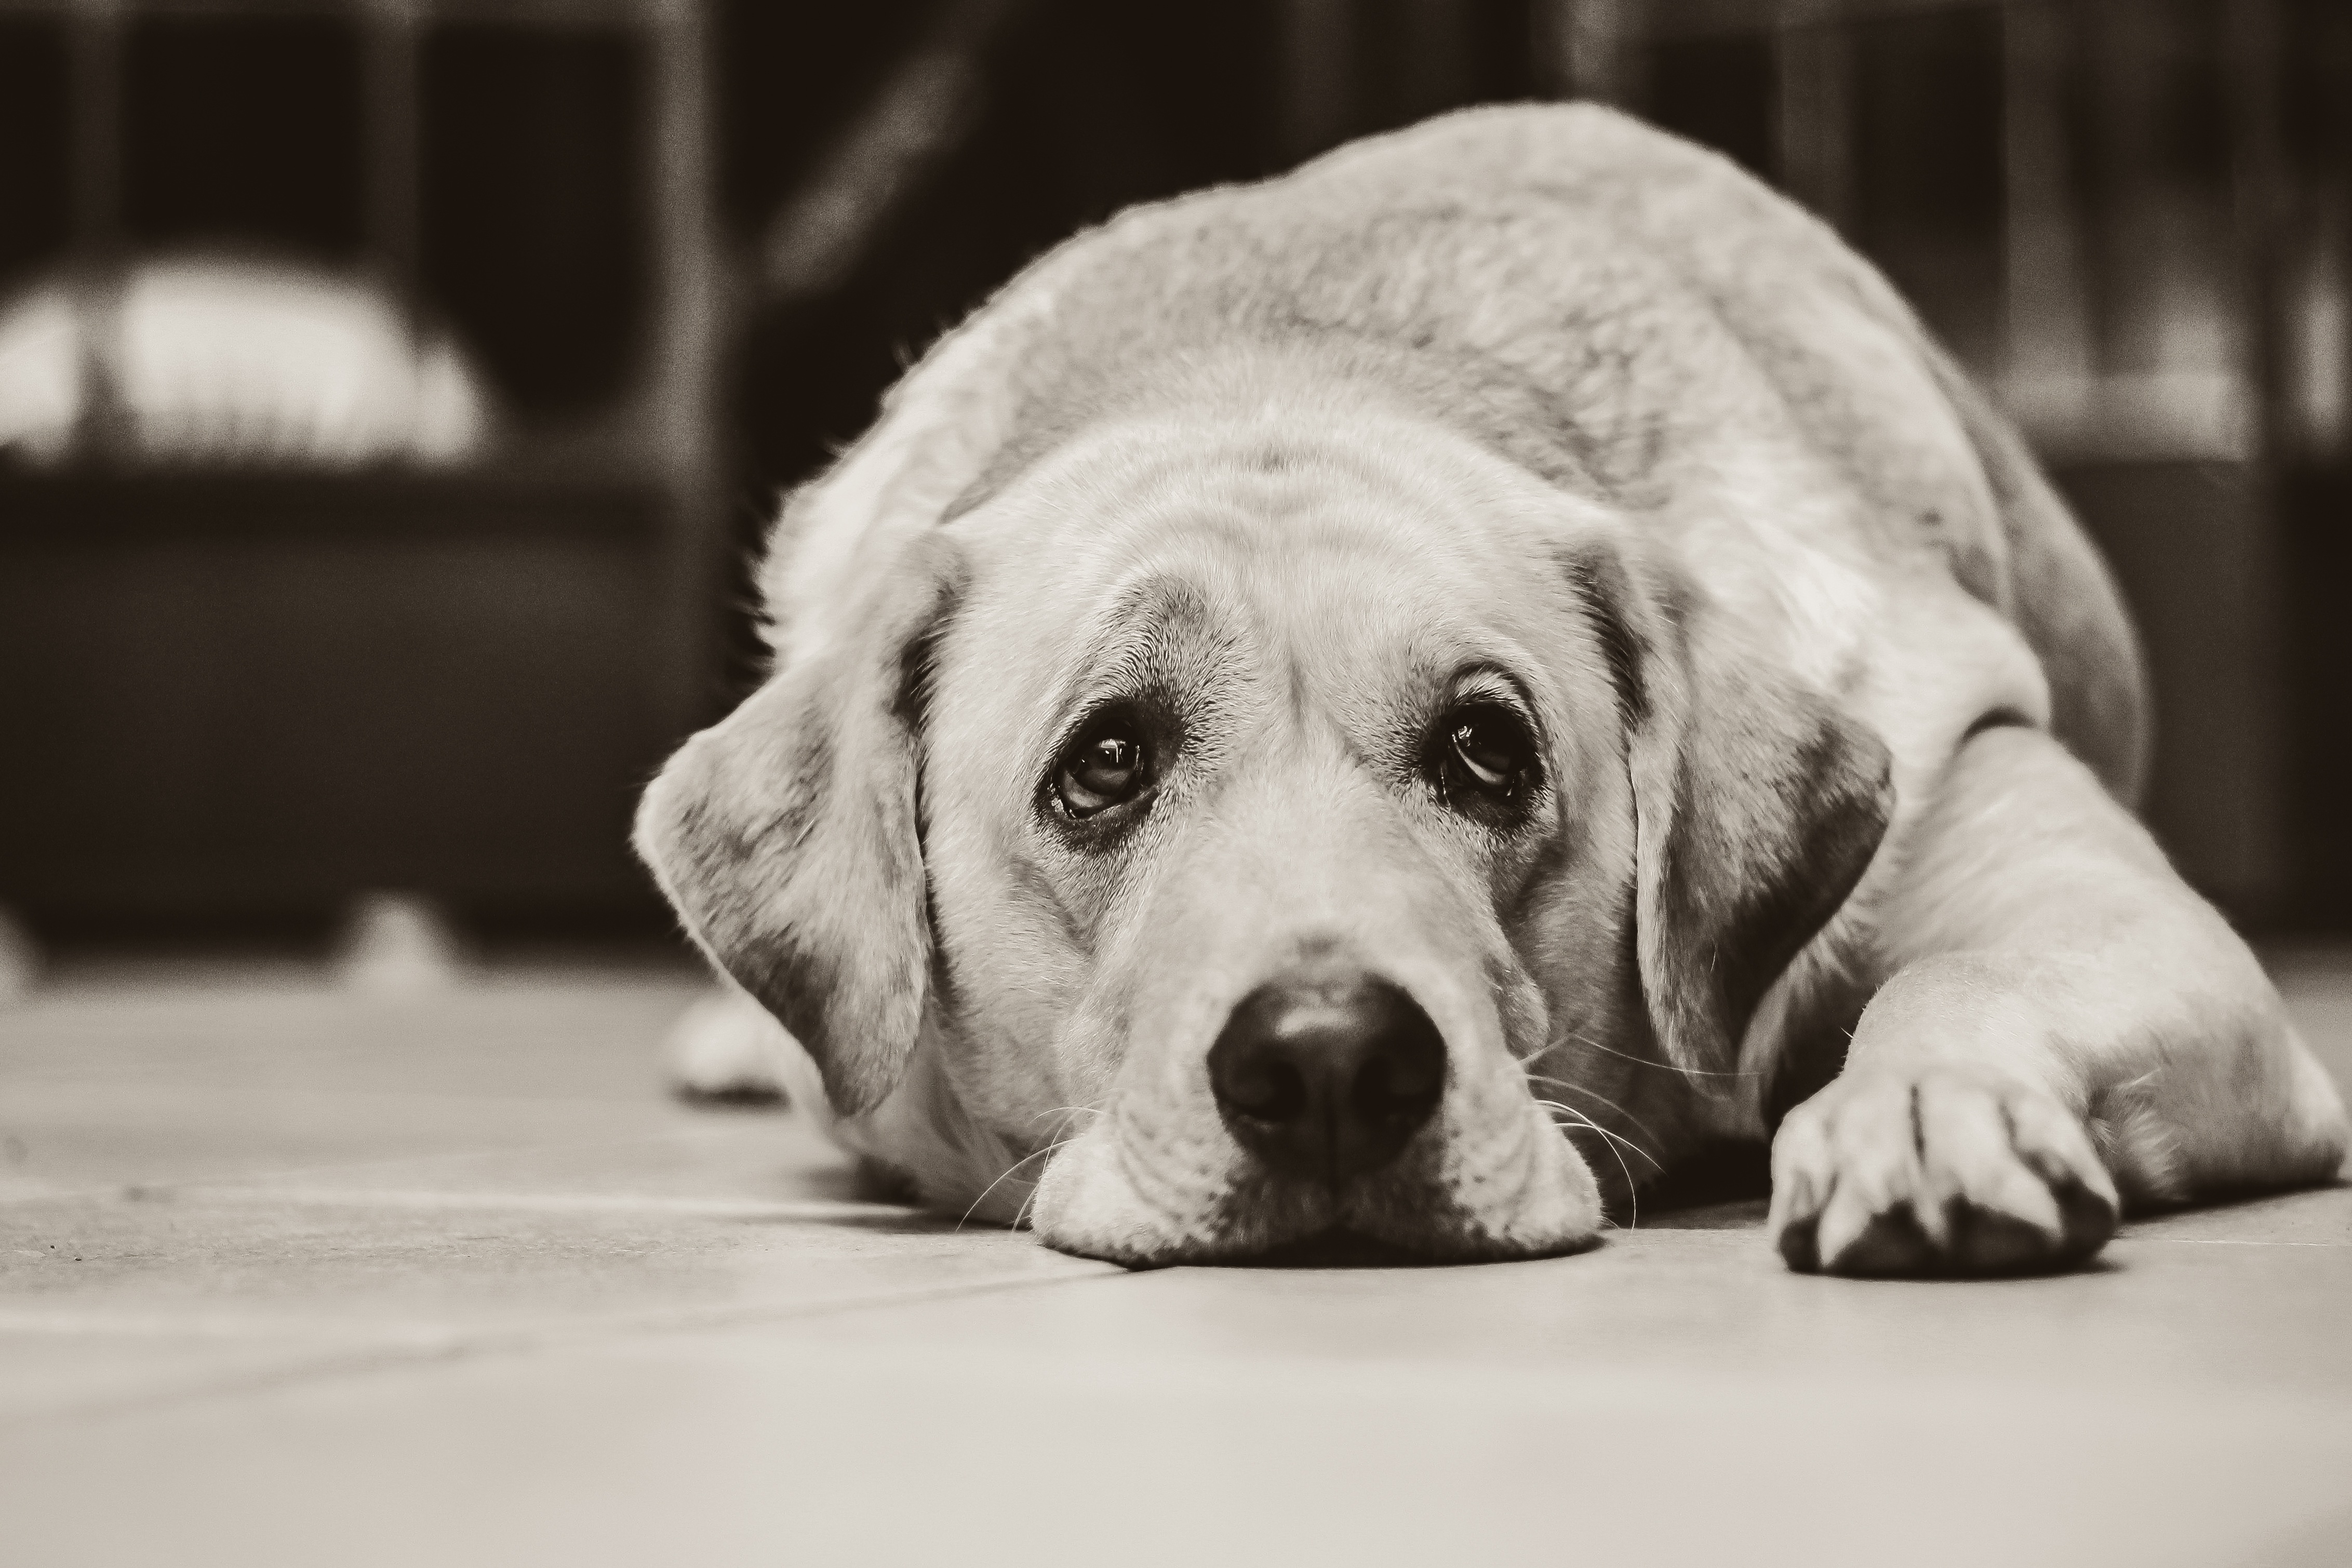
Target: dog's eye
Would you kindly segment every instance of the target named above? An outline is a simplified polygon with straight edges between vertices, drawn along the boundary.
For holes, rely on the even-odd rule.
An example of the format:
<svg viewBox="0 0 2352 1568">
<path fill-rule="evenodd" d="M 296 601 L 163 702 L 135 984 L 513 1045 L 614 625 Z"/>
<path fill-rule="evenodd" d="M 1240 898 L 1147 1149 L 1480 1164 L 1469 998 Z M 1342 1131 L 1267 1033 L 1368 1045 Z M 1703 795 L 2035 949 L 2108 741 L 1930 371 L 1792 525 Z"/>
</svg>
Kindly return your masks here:
<svg viewBox="0 0 2352 1568">
<path fill-rule="evenodd" d="M 1085 818 L 1135 799 L 1148 781 L 1146 748 L 1139 737 L 1126 728 L 1108 726 L 1087 729 L 1064 752 L 1056 769 L 1055 787 L 1062 804 L 1074 818 Z"/>
<path fill-rule="evenodd" d="M 1441 722 L 1436 771 L 1438 786 L 1449 801 L 1459 802 L 1465 799 L 1507 800 L 1517 796 L 1535 775 L 1534 744 L 1524 724 L 1513 711 L 1493 703 L 1476 703 L 1456 707 Z"/>
</svg>

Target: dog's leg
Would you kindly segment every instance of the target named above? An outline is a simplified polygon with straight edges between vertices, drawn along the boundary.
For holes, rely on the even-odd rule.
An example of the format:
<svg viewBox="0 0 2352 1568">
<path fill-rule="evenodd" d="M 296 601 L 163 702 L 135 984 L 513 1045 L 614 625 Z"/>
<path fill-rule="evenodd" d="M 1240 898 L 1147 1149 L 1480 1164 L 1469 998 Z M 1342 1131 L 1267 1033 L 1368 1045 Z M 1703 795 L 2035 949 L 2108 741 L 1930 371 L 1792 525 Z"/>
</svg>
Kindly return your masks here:
<svg viewBox="0 0 2352 1568">
<path fill-rule="evenodd" d="M 2181 882 L 2146 832 L 2055 740 L 2035 730 L 2000 727 L 1966 743 L 1926 816 L 1902 846 L 1899 882 L 1875 907 L 1884 986 L 1860 1018 L 1842 1075 L 1788 1116 L 1774 1139 L 1771 1235 L 1791 1266 L 1844 1273 L 1990 1272 L 2058 1266 L 2088 1258 L 2112 1235 L 2119 1209 L 2332 1178 L 2344 1160 L 2347 1132 L 2340 1094 L 2296 1035 L 2260 964 L 2222 918 Z"/>
</svg>

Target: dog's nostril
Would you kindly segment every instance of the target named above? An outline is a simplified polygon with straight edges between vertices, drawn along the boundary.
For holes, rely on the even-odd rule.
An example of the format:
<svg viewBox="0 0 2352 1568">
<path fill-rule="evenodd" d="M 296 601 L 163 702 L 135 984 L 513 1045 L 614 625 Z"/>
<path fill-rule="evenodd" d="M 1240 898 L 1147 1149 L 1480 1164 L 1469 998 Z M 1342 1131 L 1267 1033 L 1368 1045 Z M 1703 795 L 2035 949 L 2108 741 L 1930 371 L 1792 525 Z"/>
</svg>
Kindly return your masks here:
<svg viewBox="0 0 2352 1568">
<path fill-rule="evenodd" d="M 1443 1089 L 1444 1063 L 1442 1049 L 1427 1054 L 1409 1048 L 1376 1052 L 1368 1058 L 1357 1073 L 1350 1093 L 1360 1114 L 1374 1119 L 1410 1117 L 1417 1122 L 1430 1114 Z"/>
<path fill-rule="evenodd" d="M 1338 1181 L 1387 1165 L 1431 1116 L 1442 1098 L 1446 1067 L 1443 1040 L 1430 1019 L 1401 988 L 1370 976 L 1348 971 L 1279 978 L 1250 993 L 1236 1008 L 1208 1055 L 1210 1079 L 1224 1121 L 1238 1143 L 1276 1169 Z"/>
<path fill-rule="evenodd" d="M 1275 1052 L 1246 1052 L 1215 1084 L 1220 1101 L 1236 1113 L 1262 1121 L 1283 1124 L 1299 1117 L 1307 1108 L 1308 1094 L 1304 1076 L 1293 1061 Z"/>
</svg>

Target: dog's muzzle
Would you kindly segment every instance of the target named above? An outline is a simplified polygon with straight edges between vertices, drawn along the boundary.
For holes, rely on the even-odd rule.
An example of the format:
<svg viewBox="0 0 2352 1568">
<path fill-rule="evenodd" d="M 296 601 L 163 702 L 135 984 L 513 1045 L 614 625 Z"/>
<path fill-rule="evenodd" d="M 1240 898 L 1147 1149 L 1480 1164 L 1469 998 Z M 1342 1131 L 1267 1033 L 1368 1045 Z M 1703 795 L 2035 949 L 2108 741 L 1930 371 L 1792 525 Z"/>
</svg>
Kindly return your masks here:
<svg viewBox="0 0 2352 1568">
<path fill-rule="evenodd" d="M 1055 1150 L 1038 1181 L 1032 1215 L 1040 1235 L 1057 1249 L 1130 1264 L 1360 1260 L 1352 1247 L 1430 1261 L 1551 1256 L 1588 1245 L 1601 1221 L 1600 1196 L 1589 1167 L 1531 1095 L 1522 1066 L 1490 1032 L 1495 1020 L 1456 998 L 1450 1009 L 1434 965 L 1394 977 L 1384 964 L 1326 948 L 1265 974 L 1223 1013 L 1192 1014 L 1216 1031 L 1205 1049 L 1184 1049 L 1181 1030 L 1149 1041 L 1103 1113 Z"/>
</svg>

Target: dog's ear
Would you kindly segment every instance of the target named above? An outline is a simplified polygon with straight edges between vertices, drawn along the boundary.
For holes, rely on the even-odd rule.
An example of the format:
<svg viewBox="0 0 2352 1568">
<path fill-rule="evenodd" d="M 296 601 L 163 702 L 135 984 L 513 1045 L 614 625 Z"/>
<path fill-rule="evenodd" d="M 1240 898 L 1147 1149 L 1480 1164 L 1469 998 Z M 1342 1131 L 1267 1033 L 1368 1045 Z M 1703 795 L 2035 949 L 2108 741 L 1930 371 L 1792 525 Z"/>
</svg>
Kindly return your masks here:
<svg viewBox="0 0 2352 1568">
<path fill-rule="evenodd" d="M 1888 748 L 1875 734 L 1748 647 L 1726 617 L 1694 589 L 1636 549 L 1616 542 L 1579 547 L 1567 564 L 1611 664 L 1627 728 L 1627 754 L 1636 821 L 1635 948 L 1648 1014 L 1671 1060 L 1685 1069 L 1730 1071 L 1748 1022 L 1767 989 L 1834 913 L 1864 874 L 1885 832 L 1893 804 Z"/>
<path fill-rule="evenodd" d="M 839 635 L 793 658 L 726 720 L 689 739 L 648 788 L 636 818 L 635 845 L 697 943 L 733 979 L 777 1017 L 816 1061 L 833 1107 L 844 1115 L 876 1105 L 898 1082 L 916 1045 L 933 951 L 919 816 L 922 695 L 929 647 L 955 596 L 960 575 L 952 546 L 934 531 L 874 574 Z"/>
</svg>

